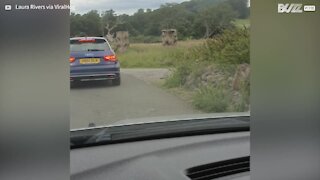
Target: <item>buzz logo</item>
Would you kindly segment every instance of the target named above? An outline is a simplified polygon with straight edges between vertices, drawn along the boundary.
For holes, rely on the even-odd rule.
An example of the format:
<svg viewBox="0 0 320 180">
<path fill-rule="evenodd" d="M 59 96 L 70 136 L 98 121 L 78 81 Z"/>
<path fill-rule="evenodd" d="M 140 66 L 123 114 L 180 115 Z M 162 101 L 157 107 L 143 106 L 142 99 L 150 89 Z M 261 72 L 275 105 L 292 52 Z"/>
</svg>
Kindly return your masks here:
<svg viewBox="0 0 320 180">
<path fill-rule="evenodd" d="M 292 4 L 294 3 L 290 4 L 289 3 L 283 4 L 279 3 L 278 6 L 278 13 L 302 13 L 303 11 L 302 7 L 304 6 L 301 4 Z"/>
</svg>

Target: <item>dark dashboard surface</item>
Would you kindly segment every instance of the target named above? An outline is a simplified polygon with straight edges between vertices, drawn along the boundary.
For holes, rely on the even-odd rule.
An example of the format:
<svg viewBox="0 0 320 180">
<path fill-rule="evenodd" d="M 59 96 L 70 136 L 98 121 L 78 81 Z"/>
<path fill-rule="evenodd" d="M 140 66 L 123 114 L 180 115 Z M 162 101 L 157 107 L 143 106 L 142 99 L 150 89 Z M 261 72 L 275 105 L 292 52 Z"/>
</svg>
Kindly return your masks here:
<svg viewBox="0 0 320 180">
<path fill-rule="evenodd" d="M 205 135 L 171 138 L 123 143 L 76 149 L 71 150 L 70 156 L 71 160 L 71 179 L 82 180 L 172 180 L 190 180 L 186 175 L 186 170 L 193 167 L 220 161 L 241 157 L 250 156 L 250 132 L 235 132 L 232 133 Z M 223 177 L 218 179 L 224 179 L 245 180 L 250 179 L 249 172 Z"/>
</svg>

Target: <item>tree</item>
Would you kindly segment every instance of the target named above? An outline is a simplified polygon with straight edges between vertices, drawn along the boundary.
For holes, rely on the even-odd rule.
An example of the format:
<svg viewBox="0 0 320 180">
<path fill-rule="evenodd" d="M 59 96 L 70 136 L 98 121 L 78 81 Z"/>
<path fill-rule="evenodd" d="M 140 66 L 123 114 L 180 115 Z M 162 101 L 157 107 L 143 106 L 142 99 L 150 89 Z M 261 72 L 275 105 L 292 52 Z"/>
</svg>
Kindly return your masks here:
<svg viewBox="0 0 320 180">
<path fill-rule="evenodd" d="M 175 7 L 179 4 L 177 3 L 164 3 L 166 4 L 162 4 L 160 7 L 160 10 L 162 8 L 166 8 Z"/>
<path fill-rule="evenodd" d="M 237 12 L 237 18 L 244 19 L 249 17 L 250 11 L 247 3 L 249 2 L 246 0 L 229 0 L 225 3 L 227 3 L 231 6 L 233 10 Z"/>
<path fill-rule="evenodd" d="M 191 38 L 207 38 L 219 33 L 224 29 L 232 27 L 232 22 L 234 18 L 245 17 L 248 10 L 246 6 L 246 0 L 194 0 L 190 1 L 187 1 L 180 4 L 174 3 L 168 3 L 163 5 L 158 9 L 153 10 L 149 9 L 139 9 L 132 15 L 117 15 L 113 9 L 104 11 L 101 15 L 96 11 L 94 10 L 82 15 L 73 13 L 70 14 L 70 36 L 82 36 L 86 35 L 95 36 L 105 36 L 113 38 L 116 31 L 129 31 L 130 37 L 139 37 L 142 41 L 144 38 L 149 39 L 155 39 L 160 37 L 161 30 L 169 28 L 177 29 L 179 39 Z"/>
<path fill-rule="evenodd" d="M 103 37 L 106 34 L 108 40 L 112 42 L 114 37 L 114 29 L 118 27 L 119 25 L 125 23 L 122 20 L 121 16 L 116 16 L 114 10 L 110 9 L 110 10 L 105 11 L 103 15 L 102 16 L 102 24 L 104 28 L 102 28 L 107 30 L 107 33 L 103 32 Z"/>
<path fill-rule="evenodd" d="M 204 38 L 208 38 L 220 33 L 225 29 L 233 27 L 232 20 L 233 22 L 237 14 L 232 10 L 231 6 L 225 3 L 218 5 L 207 9 L 203 11 L 199 17 L 198 21 L 200 21 L 203 26 L 205 30 L 204 34 Z"/>
<path fill-rule="evenodd" d="M 83 23 L 82 18 L 80 14 L 71 13 L 70 16 L 70 36 L 79 36 L 83 34 L 84 34 Z"/>
<path fill-rule="evenodd" d="M 115 14 L 115 11 L 111 9 L 106 11 L 102 14 L 102 21 L 103 31 L 108 30 L 105 32 L 103 32 L 103 37 L 106 33 L 108 37 L 109 34 L 110 35 L 112 30 L 116 27 L 117 23 L 116 24 L 117 18 Z"/>
<path fill-rule="evenodd" d="M 81 19 L 82 23 L 82 28 L 84 33 L 88 36 L 100 36 L 102 35 L 101 26 L 101 21 L 100 16 L 96 10 L 93 10 L 89 12 L 83 15 L 82 15 Z"/>
</svg>

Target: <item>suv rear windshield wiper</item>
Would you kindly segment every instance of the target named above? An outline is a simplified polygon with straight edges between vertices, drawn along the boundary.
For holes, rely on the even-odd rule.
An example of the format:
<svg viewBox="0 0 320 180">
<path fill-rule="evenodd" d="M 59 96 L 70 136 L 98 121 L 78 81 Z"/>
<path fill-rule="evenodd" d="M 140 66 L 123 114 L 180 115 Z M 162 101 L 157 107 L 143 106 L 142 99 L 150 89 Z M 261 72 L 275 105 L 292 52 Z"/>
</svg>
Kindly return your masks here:
<svg viewBox="0 0 320 180">
<path fill-rule="evenodd" d="M 122 142 L 126 142 L 144 140 L 166 138 L 186 136 L 207 134 L 235 132 L 248 131 L 250 130 L 249 121 L 250 116 L 238 116 L 236 117 L 210 118 L 189 120 L 185 120 L 162 122 L 150 123 L 131 125 L 117 126 L 94 128 L 79 130 L 71 131 L 71 149 L 84 147 L 118 143 Z"/>
<path fill-rule="evenodd" d="M 87 49 L 87 51 L 105 51 L 102 49 Z"/>
</svg>

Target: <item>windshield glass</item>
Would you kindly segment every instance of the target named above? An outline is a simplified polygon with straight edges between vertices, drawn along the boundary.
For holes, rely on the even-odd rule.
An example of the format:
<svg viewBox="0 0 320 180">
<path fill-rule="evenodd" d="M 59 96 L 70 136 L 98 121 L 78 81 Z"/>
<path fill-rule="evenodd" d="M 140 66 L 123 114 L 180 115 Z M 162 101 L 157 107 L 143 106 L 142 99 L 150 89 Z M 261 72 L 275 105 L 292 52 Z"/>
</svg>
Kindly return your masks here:
<svg viewBox="0 0 320 180">
<path fill-rule="evenodd" d="M 249 8 L 248 0 L 207 0 L 191 1 L 187 0 L 141 1 L 123 1 L 113 4 L 106 0 L 87 2 L 85 8 L 80 0 L 71 0 L 72 9 L 70 15 L 70 73 L 71 129 L 78 129 L 103 126 L 113 126 L 198 119 L 202 117 L 210 118 L 235 116 L 241 112 L 250 112 L 250 80 L 249 31 L 250 33 Z M 90 42 L 90 38 L 106 41 L 105 43 Z"/>
<path fill-rule="evenodd" d="M 76 43 L 72 44 L 71 42 L 70 47 L 70 51 L 104 51 L 109 50 L 109 47 L 107 43 Z"/>
</svg>

